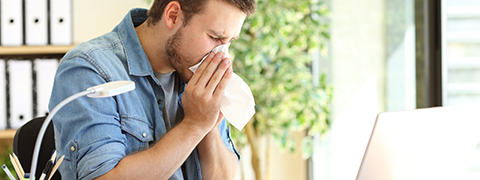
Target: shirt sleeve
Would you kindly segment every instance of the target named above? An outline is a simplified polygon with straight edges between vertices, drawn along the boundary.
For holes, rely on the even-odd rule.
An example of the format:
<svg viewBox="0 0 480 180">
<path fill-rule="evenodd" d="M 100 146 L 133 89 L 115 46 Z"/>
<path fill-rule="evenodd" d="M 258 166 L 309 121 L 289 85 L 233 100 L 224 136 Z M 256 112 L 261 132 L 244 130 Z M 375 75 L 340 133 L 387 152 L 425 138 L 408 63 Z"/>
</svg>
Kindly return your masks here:
<svg viewBox="0 0 480 180">
<path fill-rule="evenodd" d="M 63 168 L 61 174 L 78 179 L 92 179 L 100 176 L 112 170 L 125 155 L 126 157 L 125 144 L 126 139 L 120 128 L 120 118 L 117 112 L 117 105 L 114 97 L 102 98 L 95 98 L 81 97 L 64 106 L 54 117 L 56 147 L 59 154 L 65 154 L 65 164 L 62 164 Z M 50 111 L 60 102 L 72 95 L 85 90 L 90 87 L 107 82 L 108 77 L 105 77 L 98 67 L 87 59 L 81 57 L 77 57 L 63 61 L 59 66 L 56 75 L 49 106 Z"/>
<path fill-rule="evenodd" d="M 227 124 L 225 118 L 221 123 L 220 121 L 219 128 L 221 133 L 222 139 L 226 147 L 233 153 L 238 157 L 238 161 L 240 161 L 241 157 L 237 150 L 236 149 L 230 135 L 230 127 L 227 127 Z"/>
</svg>

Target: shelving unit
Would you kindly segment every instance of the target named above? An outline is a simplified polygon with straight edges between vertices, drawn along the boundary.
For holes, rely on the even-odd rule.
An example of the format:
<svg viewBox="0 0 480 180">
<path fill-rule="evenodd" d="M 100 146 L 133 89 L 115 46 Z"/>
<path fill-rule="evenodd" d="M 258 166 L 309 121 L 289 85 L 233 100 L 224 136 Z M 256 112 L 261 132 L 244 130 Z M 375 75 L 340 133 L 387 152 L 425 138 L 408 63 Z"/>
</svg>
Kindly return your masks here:
<svg viewBox="0 0 480 180">
<path fill-rule="evenodd" d="M 12 47 L 0 46 L 0 59 L 25 59 L 46 58 L 56 58 L 60 59 L 67 52 L 76 45 L 64 46 L 56 46 L 48 45 L 46 46 L 22 46 Z M 12 141 L 16 131 L 15 129 L 8 129 L 4 130 L 0 130 L 0 141 L 5 141 L 7 142 Z"/>
</svg>

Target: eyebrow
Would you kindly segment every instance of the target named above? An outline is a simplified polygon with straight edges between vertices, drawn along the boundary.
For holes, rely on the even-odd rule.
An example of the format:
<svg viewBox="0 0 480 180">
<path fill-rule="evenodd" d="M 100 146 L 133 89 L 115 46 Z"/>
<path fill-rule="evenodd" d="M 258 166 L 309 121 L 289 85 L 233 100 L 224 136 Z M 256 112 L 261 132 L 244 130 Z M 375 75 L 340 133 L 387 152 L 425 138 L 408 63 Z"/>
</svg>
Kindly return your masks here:
<svg viewBox="0 0 480 180">
<path fill-rule="evenodd" d="M 209 30 L 210 32 L 210 33 L 214 34 L 217 38 L 221 39 L 225 39 L 228 37 L 226 37 L 221 33 L 217 31 L 213 30 Z M 232 40 L 240 38 L 239 37 L 239 35 L 238 35 L 234 37 L 233 36 Z"/>
</svg>

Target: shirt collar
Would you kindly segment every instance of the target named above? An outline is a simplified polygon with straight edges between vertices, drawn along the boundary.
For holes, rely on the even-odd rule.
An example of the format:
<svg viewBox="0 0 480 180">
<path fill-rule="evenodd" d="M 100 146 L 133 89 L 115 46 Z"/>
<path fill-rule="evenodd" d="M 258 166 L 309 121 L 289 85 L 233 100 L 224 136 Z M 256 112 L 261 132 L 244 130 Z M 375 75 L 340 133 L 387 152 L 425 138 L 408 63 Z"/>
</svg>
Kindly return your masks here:
<svg viewBox="0 0 480 180">
<path fill-rule="evenodd" d="M 153 69 L 135 31 L 135 27 L 143 23 L 147 20 L 148 16 L 147 14 L 148 10 L 140 8 L 137 8 L 130 10 L 128 14 L 124 17 L 120 24 L 113 30 L 119 33 L 119 36 L 124 46 L 129 72 L 130 75 L 141 76 L 150 76 L 157 81 L 154 75 Z M 181 88 L 181 93 L 183 93 L 185 86 L 185 82 L 180 78 Z"/>
<path fill-rule="evenodd" d="M 153 76 L 153 70 L 146 54 L 140 42 L 135 30 L 135 27 L 145 22 L 148 16 L 147 14 L 148 10 L 146 9 L 136 8 L 129 11 L 129 13 L 125 16 L 121 22 L 113 31 L 118 31 L 119 35 L 124 47 L 130 75 L 143 76 Z"/>
</svg>

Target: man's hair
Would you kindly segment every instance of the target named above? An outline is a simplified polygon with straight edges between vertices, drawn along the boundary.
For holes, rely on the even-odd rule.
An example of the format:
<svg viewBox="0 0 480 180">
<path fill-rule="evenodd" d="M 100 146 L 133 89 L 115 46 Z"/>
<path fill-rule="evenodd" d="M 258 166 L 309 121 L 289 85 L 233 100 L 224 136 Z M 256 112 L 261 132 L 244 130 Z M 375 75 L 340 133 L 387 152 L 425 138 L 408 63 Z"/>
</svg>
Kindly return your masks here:
<svg viewBox="0 0 480 180">
<path fill-rule="evenodd" d="M 148 20 L 149 25 L 154 25 L 161 19 L 166 7 L 169 3 L 173 1 L 177 1 L 181 6 L 184 16 L 184 25 L 187 25 L 190 19 L 196 14 L 200 13 L 204 8 L 204 6 L 208 0 L 155 0 L 152 6 L 148 12 L 149 22 Z M 255 0 L 220 0 L 237 7 L 248 16 L 252 15 L 256 10 L 256 4 Z"/>
</svg>

